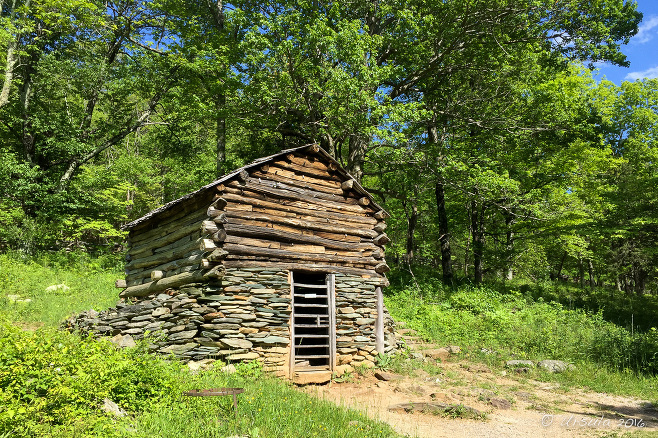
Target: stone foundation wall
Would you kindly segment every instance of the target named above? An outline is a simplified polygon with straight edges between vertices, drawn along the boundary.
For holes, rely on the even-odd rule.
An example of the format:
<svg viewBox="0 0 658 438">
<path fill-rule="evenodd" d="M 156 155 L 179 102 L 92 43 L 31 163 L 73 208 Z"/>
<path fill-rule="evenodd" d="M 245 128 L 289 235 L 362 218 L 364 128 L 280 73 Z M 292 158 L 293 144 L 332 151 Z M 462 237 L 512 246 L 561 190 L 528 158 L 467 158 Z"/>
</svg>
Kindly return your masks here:
<svg viewBox="0 0 658 438">
<path fill-rule="evenodd" d="M 105 336 L 129 335 L 136 339 L 149 338 L 151 350 L 162 354 L 173 354 L 184 360 L 198 360 L 208 358 L 218 358 L 228 361 L 260 360 L 265 370 L 287 376 L 289 364 L 291 299 L 287 271 L 268 271 L 261 268 L 229 269 L 222 280 L 186 285 L 155 296 L 144 297 L 133 303 L 121 302 L 115 307 L 101 312 L 86 312 L 71 318 L 64 324 L 70 329 L 78 328 L 84 332 L 93 332 Z M 375 343 L 376 297 L 375 288 L 381 284 L 381 278 L 366 279 L 336 274 L 337 364 L 342 365 L 373 365 L 376 356 Z M 385 328 L 385 351 L 390 352 L 396 345 L 393 335 L 393 322 L 386 311 Z"/>
</svg>

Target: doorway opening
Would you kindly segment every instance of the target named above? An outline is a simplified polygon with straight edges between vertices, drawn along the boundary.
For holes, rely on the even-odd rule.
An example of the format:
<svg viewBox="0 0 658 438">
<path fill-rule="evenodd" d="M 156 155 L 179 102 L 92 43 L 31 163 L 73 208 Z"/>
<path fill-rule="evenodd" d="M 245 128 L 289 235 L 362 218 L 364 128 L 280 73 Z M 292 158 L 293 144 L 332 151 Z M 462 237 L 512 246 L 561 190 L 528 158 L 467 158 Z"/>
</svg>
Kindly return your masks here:
<svg viewBox="0 0 658 438">
<path fill-rule="evenodd" d="M 334 290 L 334 275 L 300 272 L 291 272 L 291 290 L 292 304 L 291 327 L 292 335 L 291 364 L 292 372 L 303 370 L 333 370 L 335 365 L 335 313 Z"/>
</svg>

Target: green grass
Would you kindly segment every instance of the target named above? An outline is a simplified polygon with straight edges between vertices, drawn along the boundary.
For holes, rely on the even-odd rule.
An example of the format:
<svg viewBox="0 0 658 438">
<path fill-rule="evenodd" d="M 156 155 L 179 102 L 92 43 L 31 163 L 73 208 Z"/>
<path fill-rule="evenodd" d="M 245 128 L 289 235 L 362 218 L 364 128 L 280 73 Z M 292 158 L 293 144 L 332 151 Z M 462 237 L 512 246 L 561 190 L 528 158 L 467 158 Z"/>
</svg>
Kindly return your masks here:
<svg viewBox="0 0 658 438">
<path fill-rule="evenodd" d="M 541 293 L 508 289 L 502 292 L 498 288 L 463 285 L 453 289 L 443 287 L 437 280 L 419 281 L 419 287 L 396 286 L 397 278 L 392 277 L 393 290 L 387 291 L 386 304 L 394 319 L 407 322 L 406 327 L 413 328 L 424 338 L 442 345 L 459 345 L 464 351 L 464 358 L 486 362 L 489 366 L 502 369 L 505 361 L 511 359 L 552 359 L 563 360 L 576 364 L 576 371 L 553 375 L 536 371 L 532 377 L 557 381 L 564 385 L 586 387 L 598 391 L 643 397 L 656 402 L 658 391 L 658 329 L 649 326 L 645 331 L 631 330 L 607 320 L 600 309 L 596 314 L 577 307 L 569 308 L 556 301 L 547 301 Z M 649 312 L 655 307 L 656 297 L 642 297 Z M 638 310 L 638 315 L 649 322 L 651 316 Z M 494 354 L 482 353 L 483 349 Z"/>
<path fill-rule="evenodd" d="M 56 326 L 64 319 L 72 314 L 90 309 L 101 310 L 112 306 L 118 301 L 118 290 L 114 286 L 115 280 L 123 275 L 116 266 L 116 258 L 94 259 L 74 253 L 55 253 L 42 256 L 35 260 L 22 258 L 17 252 L 13 254 L 0 254 L 0 313 L 10 320 L 30 325 Z M 64 284 L 70 289 L 47 291 L 48 286 Z"/>
</svg>

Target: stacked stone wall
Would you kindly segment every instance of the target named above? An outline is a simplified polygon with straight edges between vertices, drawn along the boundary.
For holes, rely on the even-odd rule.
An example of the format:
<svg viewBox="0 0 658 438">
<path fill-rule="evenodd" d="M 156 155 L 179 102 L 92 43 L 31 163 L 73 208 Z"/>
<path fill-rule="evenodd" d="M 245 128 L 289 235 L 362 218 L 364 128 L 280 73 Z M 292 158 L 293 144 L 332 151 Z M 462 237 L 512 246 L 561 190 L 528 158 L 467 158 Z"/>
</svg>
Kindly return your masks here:
<svg viewBox="0 0 658 438">
<path fill-rule="evenodd" d="M 187 285 L 153 296 L 139 298 L 136 302 L 120 302 L 116 307 L 100 312 L 86 312 L 68 320 L 66 324 L 70 329 L 74 328 L 107 336 L 128 335 L 135 339 L 147 337 L 151 350 L 163 354 L 173 354 L 184 360 L 198 360 L 208 358 L 218 358 L 228 361 L 260 360 L 266 370 L 282 375 L 288 375 L 290 343 L 290 317 L 291 309 L 290 288 L 287 271 L 265 270 L 261 268 L 228 269 L 223 279 Z M 336 323 L 338 365 L 374 365 L 376 353 L 375 321 L 377 317 L 375 288 L 381 284 L 381 278 L 366 279 L 336 274 Z M 388 353 L 394 348 L 393 322 L 386 311 L 385 329 L 386 337 L 385 348 Z"/>
</svg>

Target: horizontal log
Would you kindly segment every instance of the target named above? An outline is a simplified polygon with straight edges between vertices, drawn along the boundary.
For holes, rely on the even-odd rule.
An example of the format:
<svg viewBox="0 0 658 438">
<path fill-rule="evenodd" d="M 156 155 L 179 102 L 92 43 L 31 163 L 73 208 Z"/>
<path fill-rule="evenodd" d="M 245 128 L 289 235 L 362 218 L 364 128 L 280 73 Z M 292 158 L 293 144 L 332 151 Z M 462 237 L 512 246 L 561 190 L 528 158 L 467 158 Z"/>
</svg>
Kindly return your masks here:
<svg viewBox="0 0 658 438">
<path fill-rule="evenodd" d="M 288 153 L 286 157 L 290 162 L 301 166 L 309 167 L 313 167 L 317 169 L 325 170 L 326 172 L 330 168 L 325 164 L 318 160 L 312 161 L 306 157 L 298 156 L 292 153 Z"/>
<path fill-rule="evenodd" d="M 357 275 L 366 278 L 381 278 L 382 283 L 386 283 L 386 279 L 372 269 L 354 268 L 342 266 L 333 266 L 325 264 L 318 264 L 308 263 L 304 264 L 280 262 L 257 261 L 247 260 L 231 260 L 224 262 L 224 266 L 228 269 L 233 268 L 260 268 L 275 269 L 285 271 L 291 270 L 298 271 L 320 273 L 342 273 L 348 275 Z"/>
<path fill-rule="evenodd" d="M 128 251 L 133 259 L 139 257 L 141 254 L 150 253 L 167 245 L 175 242 L 186 236 L 191 235 L 193 232 L 198 231 L 201 221 L 193 220 L 183 225 L 175 224 L 170 227 L 163 228 L 162 232 L 167 233 L 159 237 L 150 239 L 141 243 L 142 244 L 132 246 Z"/>
<path fill-rule="evenodd" d="M 117 279 L 115 282 L 115 287 L 125 289 L 127 286 L 126 280 L 122 279 Z"/>
<path fill-rule="evenodd" d="M 372 248 L 373 244 L 363 243 L 341 242 L 310 235 L 297 234 L 271 228 L 266 228 L 254 226 L 231 224 L 225 224 L 225 230 L 229 235 L 250 237 L 251 238 L 262 238 L 270 240 L 277 240 L 285 242 L 290 242 L 324 246 L 326 248 L 332 248 L 353 251 L 360 251 L 361 249 Z"/>
<path fill-rule="evenodd" d="M 379 234 L 373 230 L 361 228 L 355 228 L 344 226 L 334 225 L 327 222 L 323 223 L 279 216 L 271 214 L 235 212 L 226 211 L 227 224 L 236 218 L 247 220 L 264 221 L 270 223 L 276 223 L 308 230 L 315 230 L 340 234 L 347 234 L 361 237 L 374 238 Z"/>
<path fill-rule="evenodd" d="M 143 257 L 134 259 L 126 265 L 126 268 L 131 270 L 153 266 L 154 266 L 180 259 L 194 252 L 199 250 L 199 246 L 200 242 L 199 239 L 195 239 L 181 246 L 173 248 L 167 251 L 161 253 L 157 253 L 151 256 Z"/>
<path fill-rule="evenodd" d="M 197 264 L 203 259 L 205 253 L 198 250 L 190 254 L 186 257 L 166 262 L 166 263 L 147 269 L 148 268 L 137 269 L 132 271 L 126 270 L 126 280 L 132 280 L 150 277 L 150 270 L 160 270 L 166 272 L 175 270 L 181 267 Z M 197 245 L 196 240 L 194 243 Z"/>
<path fill-rule="evenodd" d="M 252 255 L 266 257 L 273 257 L 283 259 L 290 259 L 302 261 L 306 261 L 326 263 L 331 263 L 352 264 L 357 263 L 363 265 L 377 265 L 381 263 L 373 258 L 365 257 L 351 257 L 337 256 L 325 254 L 318 254 L 302 252 L 296 252 L 294 246 L 284 249 L 275 249 L 249 246 L 237 244 L 231 244 L 225 243 L 224 248 L 232 255 L 238 254 L 245 255 Z"/>
<path fill-rule="evenodd" d="M 261 179 L 260 181 L 256 178 L 250 178 L 242 185 L 236 182 L 228 183 L 231 187 L 245 189 L 271 197 L 301 201 L 321 205 L 335 210 L 352 212 L 357 213 L 363 213 L 364 209 L 357 204 L 358 200 L 353 198 L 335 195 L 295 186 L 290 184 Z"/>
<path fill-rule="evenodd" d="M 341 226 L 359 229 L 370 229 L 373 224 L 360 219 L 370 219 L 362 216 L 344 216 L 339 220 L 330 217 L 322 216 L 322 212 L 317 211 L 317 215 L 313 215 L 313 211 L 308 212 L 311 214 L 306 214 L 290 212 L 279 209 L 266 208 L 257 206 L 253 206 L 250 211 L 254 212 L 256 214 L 266 214 L 281 217 L 297 219 L 305 221 L 311 221 L 320 224 L 333 224 L 340 223 Z M 229 203 L 226 210 L 233 210 L 233 203 Z"/>
<path fill-rule="evenodd" d="M 296 175 L 292 172 L 285 172 L 292 174 L 291 176 L 281 175 L 280 172 L 276 173 L 253 172 L 253 177 L 261 180 L 269 180 L 298 187 L 307 190 L 311 190 L 324 193 L 328 195 L 332 195 L 344 197 L 345 193 L 338 187 L 321 184 L 316 184 L 312 181 L 312 178 L 307 178 L 303 175 L 300 176 Z"/>
<path fill-rule="evenodd" d="M 318 209 L 311 209 L 309 205 L 305 203 L 296 203 L 292 205 L 288 203 L 274 202 L 258 197 L 251 197 L 243 196 L 243 190 L 237 189 L 227 188 L 226 199 L 235 203 L 239 203 L 259 207 L 288 212 L 292 212 L 303 215 L 334 219 L 340 221 L 344 220 L 353 221 L 361 221 L 375 225 L 378 221 L 372 217 L 365 214 L 356 215 L 329 211 Z"/>
<path fill-rule="evenodd" d="M 197 210 L 205 210 L 211 201 L 211 194 L 203 194 L 180 202 L 176 207 L 161 212 L 140 223 L 131 229 L 131 233 L 140 234 L 151 231 L 154 223 L 159 227 L 163 227 L 182 219 L 185 220 L 192 215 L 196 215 Z"/>
<path fill-rule="evenodd" d="M 168 288 L 177 287 L 190 283 L 202 281 L 204 280 L 204 272 L 196 269 L 195 271 L 187 272 L 164 278 L 160 280 L 129 287 L 122 291 L 119 295 L 121 298 L 146 296 L 158 292 L 162 291 Z"/>
<path fill-rule="evenodd" d="M 256 184 L 249 184 L 241 186 L 235 182 L 230 182 L 231 193 L 235 193 L 244 198 L 256 199 L 270 202 L 274 202 L 280 205 L 288 205 L 303 209 L 352 215 L 367 216 L 369 211 L 359 206 L 339 203 L 300 194 L 285 190 L 276 189 Z"/>
<path fill-rule="evenodd" d="M 331 187 L 340 187 L 340 181 L 337 176 L 327 170 L 324 170 L 309 166 L 304 166 L 284 160 L 280 160 L 271 162 L 268 172 L 271 173 L 284 174 L 280 171 L 292 172 L 294 174 L 303 174 L 315 178 L 314 184 L 325 184 Z"/>
</svg>

